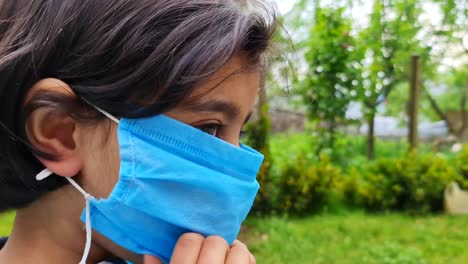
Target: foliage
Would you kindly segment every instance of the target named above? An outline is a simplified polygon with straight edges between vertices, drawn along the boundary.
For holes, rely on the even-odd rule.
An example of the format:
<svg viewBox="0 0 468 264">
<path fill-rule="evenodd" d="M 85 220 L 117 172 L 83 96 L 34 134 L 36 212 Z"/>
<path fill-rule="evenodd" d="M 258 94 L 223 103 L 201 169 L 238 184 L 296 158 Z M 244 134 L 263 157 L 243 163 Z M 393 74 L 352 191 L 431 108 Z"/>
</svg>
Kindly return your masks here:
<svg viewBox="0 0 468 264">
<path fill-rule="evenodd" d="M 354 37 L 350 34 L 351 28 L 351 23 L 349 19 L 345 19 L 343 14 L 344 8 L 332 9 L 334 8 L 320 8 L 315 12 L 316 16 L 315 22 L 310 31 L 311 37 L 304 42 L 305 52 L 305 60 L 309 69 L 303 80 L 299 83 L 299 92 L 306 108 L 308 117 L 312 120 L 326 121 L 326 124 L 318 124 L 322 128 L 320 139 L 324 139 L 323 145 L 329 148 L 333 146 L 337 123 L 345 118 L 346 109 L 354 97 L 358 83 L 356 79 L 359 75 L 356 65 L 358 60 L 356 53 Z"/>
<path fill-rule="evenodd" d="M 325 264 L 329 263 L 350 264 L 363 264 L 400 263 L 404 264 L 429 263 L 434 264 L 457 263 L 468 263 L 468 253 L 466 249 L 466 237 L 464 233 L 468 224 L 468 217 L 463 216 L 457 217 L 438 215 L 411 217 L 405 214 L 366 214 L 359 212 L 343 212 L 339 214 L 326 214 L 298 219 L 294 218 L 276 217 L 261 218 L 253 217 L 247 220 L 244 236 L 240 240 L 245 241 L 256 257 L 259 263 L 279 264 L 283 263 L 296 264 Z"/>
<path fill-rule="evenodd" d="M 359 194 L 359 189 L 362 184 L 362 175 L 361 171 L 355 168 L 351 168 L 348 173 L 348 174 L 343 176 L 337 183 L 337 188 L 338 192 L 341 196 L 342 204 L 350 208 L 355 208 L 361 206 L 361 200 Z"/>
<path fill-rule="evenodd" d="M 468 59 L 468 47 L 463 47 L 462 43 L 462 39 L 466 34 L 466 29 L 468 26 L 468 6 L 464 0 L 426 0 L 419 2 L 432 5 L 432 10 L 440 10 L 441 19 L 426 18 L 426 21 L 419 21 L 426 28 L 421 33 L 419 37 L 426 46 L 430 53 L 432 67 L 423 67 L 423 88 L 425 85 L 424 93 L 421 99 L 423 107 L 423 112 L 430 120 L 444 120 L 448 127 L 450 133 L 460 138 L 465 131 L 468 124 L 464 122 L 460 125 L 452 123 L 444 113 L 449 110 L 465 110 L 468 94 L 468 83 L 467 74 L 468 68 L 462 63 Z M 443 89 L 430 89 L 435 86 L 444 87 Z M 431 111 L 426 111 L 427 105 L 431 107 Z M 453 63 L 445 63 L 451 61 Z"/>
<path fill-rule="evenodd" d="M 277 202 L 278 210 L 283 213 L 296 214 L 306 214 L 314 212 L 323 207 L 336 181 L 340 176 L 341 170 L 330 163 L 330 159 L 326 155 L 322 155 L 317 164 L 309 165 L 307 160 L 304 154 L 298 154 L 295 163 L 289 164 L 282 168 L 278 185 L 280 190 L 280 195 Z"/>
<path fill-rule="evenodd" d="M 370 22 L 369 26 L 360 32 L 361 47 L 359 47 L 364 55 L 363 62 L 363 92 L 358 95 L 364 107 L 366 120 L 371 128 L 374 126 L 374 121 L 378 105 L 383 102 L 398 83 L 403 82 L 408 82 L 410 59 L 413 53 L 421 55 L 423 63 L 428 62 L 428 49 L 424 49 L 416 37 L 421 28 L 417 22 L 421 13 L 421 9 L 417 0 L 405 1 L 407 0 L 375 0 L 370 18 Z M 374 138 L 373 129 L 369 129 L 368 138 L 368 147 L 367 154 L 370 160 L 374 158 Z"/>
<path fill-rule="evenodd" d="M 465 77 L 468 76 L 468 65 L 457 67 L 451 68 L 449 72 L 437 78 L 430 82 L 426 82 L 426 87 L 425 92 L 428 91 L 437 103 L 440 109 L 444 112 L 451 110 L 462 110 L 463 106 L 463 101 L 467 95 L 463 96 L 468 88 L 468 79 Z M 403 119 L 407 116 L 405 104 L 409 95 L 409 83 L 400 83 L 395 88 L 393 92 L 389 95 L 386 114 L 392 116 L 397 116 Z M 437 121 L 443 119 L 435 111 L 428 98 L 424 92 L 420 97 L 420 103 L 419 107 L 420 117 L 422 120 Z"/>
<path fill-rule="evenodd" d="M 385 158 L 379 159 L 372 163 L 362 172 L 362 183 L 357 190 L 360 202 L 362 206 L 372 211 L 389 210 L 400 210 L 409 211 L 417 213 L 423 213 L 440 211 L 443 207 L 443 191 L 449 182 L 459 179 L 459 176 L 444 157 L 432 155 L 419 155 L 412 153 L 404 157 L 393 159 Z"/>
<path fill-rule="evenodd" d="M 337 147 L 333 150 L 337 158 L 335 162 L 328 159 L 329 153 L 323 152 L 320 160 L 309 148 L 318 141 L 315 136 L 306 134 L 278 134 L 271 137 L 272 166 L 270 172 L 274 194 L 271 206 L 278 212 L 298 211 L 292 207 L 307 208 L 303 213 L 312 213 L 321 208 L 330 206 L 328 198 L 332 193 L 341 196 L 343 205 L 355 208 L 366 208 L 371 211 L 392 210 L 399 210 L 420 213 L 440 211 L 442 207 L 443 191 L 449 181 L 455 180 L 464 188 L 468 190 L 468 146 L 464 147 L 462 151 L 455 155 L 450 152 L 435 154 L 429 145 L 422 144 L 418 153 L 407 154 L 407 143 L 403 141 L 391 141 L 377 140 L 377 154 L 381 157 L 375 161 L 369 162 L 359 150 L 365 148 L 365 137 L 349 137 L 343 136 L 337 137 Z M 329 186 L 327 192 L 318 187 L 315 189 L 311 188 L 309 196 L 317 195 L 314 206 L 304 206 L 309 200 L 303 197 L 294 198 L 290 196 L 301 196 L 301 181 L 307 181 L 318 186 Z M 327 166 L 334 168 L 323 179 L 332 179 L 330 185 L 325 181 L 315 181 L 316 169 Z M 285 184 L 286 180 L 290 180 L 290 185 Z M 299 205 L 292 205 L 295 201 Z M 311 171 L 315 173 L 307 175 Z"/>
<path fill-rule="evenodd" d="M 306 160 L 311 164 L 317 163 L 319 157 L 314 152 L 312 146 L 319 144 L 317 136 L 313 134 L 306 133 L 286 134 L 273 134 L 270 139 L 270 147 L 273 164 L 272 167 L 277 175 L 277 167 L 283 167 L 285 163 L 294 162 L 297 154 L 302 153 L 306 156 Z M 366 142 L 366 137 L 362 136 L 350 136 L 337 134 L 335 141 L 335 148 L 323 150 L 323 154 L 334 157 L 333 164 L 341 168 L 345 171 L 353 167 L 360 168 L 368 164 L 365 154 Z M 385 140 L 377 138 L 376 143 L 376 154 L 380 157 L 395 158 L 404 156 L 408 150 L 408 145 L 405 139 L 397 140 Z M 431 145 L 422 144 L 420 147 L 420 153 L 432 153 Z"/>
<path fill-rule="evenodd" d="M 463 104 L 463 94 L 466 93 L 465 90 L 468 89 L 468 64 L 456 68 L 452 68 L 450 73 L 447 74 L 442 82 L 447 84 L 446 91 L 437 96 L 433 96 L 437 99 L 441 109 L 445 111 L 452 110 L 462 110 Z"/>
<path fill-rule="evenodd" d="M 313 154 L 310 147 L 316 144 L 316 136 L 306 133 L 296 133 L 292 134 L 285 133 L 273 134 L 270 138 L 270 144 L 273 163 L 273 167 L 284 167 L 286 163 L 294 163 L 298 153 L 302 153 L 307 161 L 315 163 L 318 159 L 314 152 Z"/>
<path fill-rule="evenodd" d="M 463 36 L 466 34 L 466 29 L 468 26 L 468 6 L 464 0 L 434 0 L 430 1 L 426 0 L 427 2 L 431 2 L 436 5 L 436 7 L 440 8 L 442 15 L 442 20 L 435 23 L 430 23 L 431 26 L 426 29 L 427 33 L 424 40 L 428 43 L 429 46 L 435 47 L 440 46 L 449 48 L 433 50 L 435 54 L 432 56 L 439 58 L 443 58 L 448 56 L 457 57 L 464 54 L 457 52 L 452 55 L 454 48 L 456 50 L 461 44 Z"/>
<path fill-rule="evenodd" d="M 405 124 L 408 117 L 408 100 L 410 91 L 410 87 L 409 83 L 403 82 L 396 84 L 391 93 L 389 94 L 385 103 L 385 115 L 399 118 L 402 125 Z M 427 97 L 421 94 L 420 98 L 418 111 L 419 115 L 418 117 L 420 121 L 439 121 L 440 117 L 434 112 L 430 103 L 427 99 Z"/>
<path fill-rule="evenodd" d="M 322 208 L 329 206 L 329 196 L 334 193 L 342 197 L 343 205 L 348 206 L 366 208 L 373 211 L 388 210 L 404 210 L 421 213 L 426 212 L 439 211 L 442 207 L 442 194 L 447 183 L 452 180 L 456 180 L 463 186 L 468 186 L 468 167 L 463 164 L 468 164 L 468 147 L 454 158 L 449 153 L 434 155 L 429 145 L 421 144 L 419 153 L 407 154 L 407 143 L 403 141 L 391 141 L 377 140 L 377 154 L 382 158 L 370 163 L 359 150 L 365 148 L 365 137 L 337 137 L 337 146 L 333 151 L 337 161 L 330 161 L 328 158 L 331 153 L 324 152 L 318 158 L 309 147 L 318 141 L 314 135 L 300 134 L 290 135 L 282 134 L 272 136 L 271 141 L 272 166 L 270 171 L 272 195 L 273 194 L 271 207 L 277 212 L 313 213 Z M 305 184 L 316 187 L 309 187 L 307 198 L 301 191 Z M 315 179 L 319 173 L 326 174 L 320 182 Z M 327 173 L 323 168 L 328 167 L 332 168 Z M 327 186 L 328 190 L 323 190 L 321 186 Z M 310 199 L 315 203 L 309 206 Z"/>
<path fill-rule="evenodd" d="M 416 54 L 421 57 L 421 84 L 428 87 L 432 83 L 442 84 L 448 88 L 437 99 L 442 109 L 459 109 L 462 105 L 460 83 L 451 78 L 457 75 L 460 80 L 466 81 L 466 74 L 447 67 L 466 60 L 468 52 L 461 47 L 461 39 L 465 36 L 468 23 L 468 5 L 462 0 L 374 0 L 370 14 L 366 14 L 365 10 L 356 16 L 362 5 L 361 1 L 334 1 L 300 0 L 285 18 L 285 23 L 294 30 L 292 35 L 299 43 L 300 48 L 296 55 L 304 58 L 295 60 L 295 68 L 302 71 L 294 90 L 302 96 L 304 105 L 310 118 L 314 120 L 321 134 L 317 146 L 318 150 L 334 145 L 334 129 L 336 122 L 341 122 L 344 117 L 343 112 L 350 100 L 358 100 L 362 103 L 365 114 L 364 120 L 371 128 L 380 103 L 388 102 L 388 113 L 399 116 L 403 121 L 407 114 L 408 93 L 411 55 Z M 422 117 L 431 120 L 442 120 L 444 116 L 434 111 L 434 103 L 422 94 L 420 98 Z M 374 135 L 369 128 L 367 153 L 369 158 L 374 158 Z M 339 49 L 343 43 L 350 49 Z M 451 74 L 450 78 L 446 78 L 445 74 Z"/>
<path fill-rule="evenodd" d="M 257 179 L 260 185 L 259 191 L 256 197 L 252 211 L 257 214 L 271 213 L 271 208 L 272 194 L 274 191 L 271 178 L 270 179 L 269 173 L 271 166 L 271 162 L 269 142 L 269 134 L 271 123 L 268 113 L 268 106 L 266 103 L 261 109 L 257 122 L 250 123 L 245 127 L 248 132 L 248 137 L 246 140 L 246 144 L 259 151 L 264 155 L 264 161 L 260 170 L 257 176 Z"/>
<path fill-rule="evenodd" d="M 456 155 L 455 160 L 455 165 L 457 169 L 460 176 L 459 180 L 458 178 L 458 183 L 459 183 L 462 189 L 468 189 L 468 145 L 464 145 L 461 151 Z"/>
</svg>

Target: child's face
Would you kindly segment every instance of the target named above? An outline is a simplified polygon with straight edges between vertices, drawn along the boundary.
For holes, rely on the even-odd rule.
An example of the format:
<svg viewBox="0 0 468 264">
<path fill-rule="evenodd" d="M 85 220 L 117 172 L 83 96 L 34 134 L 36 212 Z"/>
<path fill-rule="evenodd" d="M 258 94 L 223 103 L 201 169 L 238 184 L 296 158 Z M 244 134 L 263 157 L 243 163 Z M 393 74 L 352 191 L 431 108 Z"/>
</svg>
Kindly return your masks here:
<svg viewBox="0 0 468 264">
<path fill-rule="evenodd" d="M 239 146 L 240 134 L 252 111 L 257 97 L 260 81 L 260 73 L 255 70 L 244 70 L 239 73 L 233 73 L 246 68 L 246 61 L 239 57 L 235 57 L 207 82 L 201 85 L 188 99 L 164 114 L 215 136 L 231 144 Z M 77 137 L 80 155 L 83 160 L 82 176 L 92 186 L 89 186 L 91 194 L 99 194 L 95 197 L 107 197 L 118 179 L 119 165 L 120 165 L 119 148 L 117 137 L 117 125 L 107 120 L 96 126 L 85 126 L 78 130 Z"/>
<path fill-rule="evenodd" d="M 240 57 L 235 57 L 223 68 L 214 75 L 211 80 L 203 84 L 184 102 L 164 114 L 168 116 L 195 127 L 234 145 L 239 146 L 239 137 L 243 126 L 249 117 L 255 104 L 260 82 L 260 75 L 258 71 L 244 71 L 235 74 L 231 74 L 247 67 L 246 62 Z M 118 127 L 111 122 L 106 121 L 97 126 L 78 129 L 77 137 L 80 155 L 83 161 L 83 167 L 81 171 L 81 183 L 87 191 L 95 197 L 108 197 L 118 179 L 120 163 L 119 148 L 116 132 Z M 117 248 L 101 236 L 100 239 L 104 248 Z M 119 249 L 113 254 L 122 255 L 123 250 Z"/>
</svg>

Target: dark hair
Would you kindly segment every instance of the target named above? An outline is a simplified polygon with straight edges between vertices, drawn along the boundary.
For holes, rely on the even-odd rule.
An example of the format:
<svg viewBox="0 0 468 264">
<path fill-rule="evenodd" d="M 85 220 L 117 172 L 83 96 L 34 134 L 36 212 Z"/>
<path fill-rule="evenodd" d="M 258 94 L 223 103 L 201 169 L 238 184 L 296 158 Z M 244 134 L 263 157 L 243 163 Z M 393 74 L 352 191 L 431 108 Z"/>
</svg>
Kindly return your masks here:
<svg viewBox="0 0 468 264">
<path fill-rule="evenodd" d="M 47 107 L 56 111 L 61 111 L 80 121 L 93 122 L 103 117 L 84 103 L 83 98 L 115 116 L 134 118 L 158 114 L 171 109 L 187 97 L 199 83 L 204 81 L 225 64 L 236 54 L 245 53 L 251 65 L 261 67 L 275 29 L 276 18 L 270 7 L 253 13 L 246 9 L 247 1 L 236 0 L 0 0 L 0 211 L 26 206 L 43 194 L 61 186 L 66 182 L 60 177 L 52 177 L 40 182 L 35 181 L 35 175 L 44 168 L 33 155 L 47 155 L 34 150 L 30 145 L 25 134 L 25 121 L 30 113 L 41 107 Z M 39 93 L 24 106 L 24 98 L 29 89 L 39 80 L 50 77 L 59 79 L 68 84 L 77 96 L 67 96 L 50 93 Z"/>
</svg>

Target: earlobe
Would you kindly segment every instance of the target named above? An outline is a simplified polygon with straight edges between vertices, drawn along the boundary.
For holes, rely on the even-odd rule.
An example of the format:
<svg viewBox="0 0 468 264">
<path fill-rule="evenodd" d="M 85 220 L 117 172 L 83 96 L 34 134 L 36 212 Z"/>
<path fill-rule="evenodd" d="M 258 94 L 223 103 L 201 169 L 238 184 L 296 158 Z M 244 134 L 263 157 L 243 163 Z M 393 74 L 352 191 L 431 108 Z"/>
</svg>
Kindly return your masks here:
<svg viewBox="0 0 468 264">
<path fill-rule="evenodd" d="M 60 160 L 54 161 L 49 160 L 38 157 L 39 161 L 46 167 L 55 174 L 59 176 L 70 177 L 72 177 L 76 175 L 80 172 L 82 168 L 82 164 L 79 159 L 73 158 L 68 158 Z"/>
</svg>

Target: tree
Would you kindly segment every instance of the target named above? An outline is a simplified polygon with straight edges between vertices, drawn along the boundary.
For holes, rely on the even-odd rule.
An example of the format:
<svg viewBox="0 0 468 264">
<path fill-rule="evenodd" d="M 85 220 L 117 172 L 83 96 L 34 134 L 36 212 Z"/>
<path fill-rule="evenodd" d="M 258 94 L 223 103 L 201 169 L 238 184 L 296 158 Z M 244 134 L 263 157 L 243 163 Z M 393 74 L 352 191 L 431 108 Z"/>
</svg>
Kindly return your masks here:
<svg viewBox="0 0 468 264">
<path fill-rule="evenodd" d="M 443 47 L 433 51 L 433 56 L 440 60 L 445 57 L 454 57 L 463 60 L 463 56 L 467 60 L 468 54 L 467 47 L 463 47 L 462 40 L 467 34 L 466 29 L 468 26 L 468 5 L 466 1 L 462 0 L 433 0 L 432 2 L 438 5 L 442 11 L 443 17 L 441 21 L 431 26 L 428 31 L 430 46 Z M 450 133 L 460 139 L 468 127 L 466 120 L 468 117 L 467 103 L 468 99 L 468 67 L 462 65 L 457 68 L 453 68 L 443 74 L 448 74 L 448 78 L 442 77 L 447 86 L 447 90 L 443 95 L 435 96 L 429 89 L 425 88 L 424 91 L 427 99 L 431 105 L 432 109 L 439 119 L 444 120 Z M 462 123 L 458 126 L 449 120 L 445 112 L 448 110 L 460 110 Z"/>
<path fill-rule="evenodd" d="M 318 124 L 322 142 L 316 151 L 320 151 L 323 147 L 332 148 L 336 131 L 337 123 L 345 118 L 346 111 L 349 104 L 355 97 L 357 93 L 359 72 L 359 67 L 358 63 L 359 59 L 355 46 L 355 40 L 351 33 L 351 21 L 343 16 L 344 8 L 318 8 L 315 13 L 316 19 L 314 24 L 310 30 L 310 36 L 303 44 L 305 51 L 305 60 L 307 64 L 308 70 L 304 78 L 298 85 L 300 94 L 307 109 L 307 115 L 310 120 L 314 121 Z"/>
<path fill-rule="evenodd" d="M 466 29 L 468 26 L 468 5 L 466 1 L 460 0 L 428 0 L 416 2 L 419 6 L 423 3 L 430 6 L 433 11 L 440 7 L 441 13 L 441 20 L 429 16 L 424 20 L 418 20 L 417 23 L 425 29 L 418 32 L 421 45 L 424 45 L 425 63 L 422 74 L 424 78 L 421 84 L 423 91 L 420 102 L 421 118 L 432 121 L 441 120 L 445 121 L 451 134 L 458 136 L 464 133 L 460 130 L 468 125 L 462 125 L 458 126 L 450 121 L 446 114 L 447 110 L 460 110 L 462 113 L 466 102 L 467 92 L 464 87 L 468 76 L 466 68 L 463 71 L 463 65 L 458 67 L 448 67 L 441 62 L 448 58 L 463 61 L 468 54 L 462 47 L 462 38 L 466 33 Z M 398 82 L 388 99 L 387 114 L 401 116 L 406 115 L 405 109 L 400 106 L 404 105 L 408 97 L 408 83 L 402 82 Z"/>
<path fill-rule="evenodd" d="M 403 82 L 407 82 L 409 78 L 409 69 L 411 54 L 418 53 L 422 58 L 423 63 L 429 61 L 428 50 L 422 47 L 416 37 L 421 27 L 417 23 L 421 10 L 417 0 L 375 0 L 374 3 L 369 26 L 362 31 L 360 35 L 360 48 L 365 55 L 363 63 L 363 92 L 359 94 L 360 100 L 364 108 L 367 123 L 369 128 L 367 138 L 367 155 L 369 159 L 373 159 L 375 155 L 374 137 L 374 126 L 377 106 L 383 102 L 398 83 Z"/>
<path fill-rule="evenodd" d="M 432 96 L 431 93 L 428 89 L 424 89 L 426 95 L 434 111 L 440 119 L 445 121 L 450 133 L 460 139 L 462 138 L 465 131 L 468 127 L 467 121 L 468 117 L 468 105 L 467 107 L 468 99 L 468 66 L 465 65 L 458 68 L 453 68 L 444 81 L 447 85 L 446 92 L 436 97 Z M 452 120 L 451 121 L 445 113 L 450 110 L 460 111 L 461 115 L 461 121 L 460 125 L 455 124 Z"/>
</svg>

